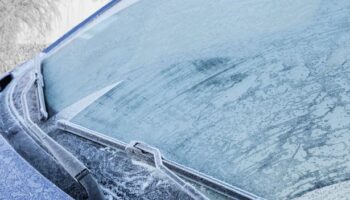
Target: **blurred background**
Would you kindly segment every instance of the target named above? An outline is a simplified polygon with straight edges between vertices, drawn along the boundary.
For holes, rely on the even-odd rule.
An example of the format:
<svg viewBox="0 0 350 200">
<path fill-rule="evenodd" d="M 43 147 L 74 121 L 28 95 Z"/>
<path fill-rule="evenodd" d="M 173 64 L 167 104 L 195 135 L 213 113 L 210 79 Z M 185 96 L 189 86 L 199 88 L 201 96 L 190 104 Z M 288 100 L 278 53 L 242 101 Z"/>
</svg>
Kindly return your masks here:
<svg viewBox="0 0 350 200">
<path fill-rule="evenodd" d="M 97 10 L 106 4 L 110 0 L 0 0 L 0 74 L 1 74 L 7 71 L 29 59 L 53 42 L 73 27 Z"/>
</svg>

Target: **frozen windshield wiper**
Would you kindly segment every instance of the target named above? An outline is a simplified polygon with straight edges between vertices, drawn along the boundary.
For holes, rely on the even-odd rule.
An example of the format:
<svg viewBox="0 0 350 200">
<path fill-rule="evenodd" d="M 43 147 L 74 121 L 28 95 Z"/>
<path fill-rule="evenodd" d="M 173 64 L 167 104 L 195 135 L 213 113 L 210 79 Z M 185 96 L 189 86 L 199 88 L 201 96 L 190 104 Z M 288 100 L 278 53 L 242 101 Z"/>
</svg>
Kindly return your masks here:
<svg viewBox="0 0 350 200">
<path fill-rule="evenodd" d="M 140 157 L 144 157 L 145 156 L 148 158 L 152 160 L 155 167 L 166 175 L 184 191 L 190 196 L 194 199 L 199 199 L 197 200 L 205 199 L 209 199 L 206 197 L 192 186 L 177 176 L 177 175 L 164 165 L 162 156 L 159 150 L 159 149 L 153 147 L 144 143 L 137 141 L 132 141 L 131 143 L 126 146 L 125 150 L 130 154 L 136 155 Z"/>
<path fill-rule="evenodd" d="M 143 142 L 137 141 L 127 144 L 91 130 L 87 129 L 86 128 L 72 123 L 66 120 L 59 120 L 57 124 L 60 129 L 73 133 L 90 140 L 108 146 L 124 150 L 131 154 L 132 154 L 146 158 L 151 159 L 155 167 L 165 174 L 185 192 L 194 199 L 206 199 L 208 198 L 191 185 L 178 176 L 179 175 L 187 179 L 211 189 L 229 198 L 236 199 L 261 199 L 260 197 L 233 186 L 229 185 L 218 180 L 200 173 L 196 171 L 171 161 L 164 158 L 158 149 Z M 47 120 L 48 116 L 45 103 L 44 90 L 44 82 L 42 72 L 42 60 L 46 55 L 42 53 L 35 58 L 35 80 L 39 106 L 40 120 Z"/>
<path fill-rule="evenodd" d="M 31 120 L 27 101 L 26 96 L 33 82 L 27 85 L 21 97 L 22 101 L 22 105 L 24 113 L 24 118 L 26 122 L 29 126 L 28 127 L 29 131 L 32 131 L 35 136 L 39 138 L 40 142 L 53 156 L 69 174 L 85 188 L 89 196 L 89 199 L 94 200 L 100 200 L 104 199 L 100 188 L 98 184 L 84 164 L 82 163 L 69 152 L 50 137 L 40 129 L 40 127 Z"/>
<path fill-rule="evenodd" d="M 185 185 L 188 184 L 176 175 L 178 175 L 201 185 L 219 193 L 231 199 L 257 200 L 262 198 L 236 187 L 230 185 L 179 164 L 169 160 L 163 157 L 158 149 L 142 142 L 132 142 L 128 144 L 87 128 L 73 123 L 69 121 L 60 119 L 62 120 L 58 120 L 57 125 L 59 129 L 63 130 L 108 147 L 124 150 L 135 155 L 144 157 L 147 160 L 151 159 L 154 166 L 158 168 L 164 172 L 169 176 L 173 177 L 173 181 L 178 181 L 177 184 L 188 187 L 187 193 L 191 193 L 191 196 L 201 197 L 200 192 L 194 191 L 189 187 Z"/>
<path fill-rule="evenodd" d="M 67 171 L 67 173 L 83 186 L 88 194 L 89 198 L 95 200 L 100 200 L 104 199 L 100 188 L 96 181 L 92 175 L 83 163 L 82 163 L 69 152 L 50 137 L 35 123 L 32 120 L 30 115 L 28 102 L 27 99 L 27 95 L 30 89 L 38 79 L 31 73 L 30 79 L 21 94 L 21 104 L 23 111 L 23 117 L 19 114 L 14 105 L 13 99 L 13 95 L 14 85 L 11 86 L 10 94 L 7 95 L 9 100 L 8 101 L 10 104 L 10 109 L 19 122 L 22 126 L 28 133 L 31 136 L 54 157 L 57 162 Z"/>
<path fill-rule="evenodd" d="M 73 133 L 90 140 L 111 147 L 121 149 L 133 154 L 152 159 L 154 166 L 165 174 L 181 188 L 185 192 L 194 199 L 206 199 L 205 196 L 191 185 L 178 176 L 179 175 L 194 182 L 207 187 L 229 198 L 236 199 L 262 199 L 257 196 L 241 189 L 222 182 L 218 180 L 200 173 L 196 171 L 166 159 L 162 157 L 160 152 L 158 149 L 140 141 L 134 142 L 127 144 L 91 130 L 87 129 L 86 128 L 72 123 L 66 120 L 59 120 L 57 124 L 60 129 Z M 38 101 L 40 116 L 40 120 L 45 120 L 49 117 L 46 109 L 45 100 L 43 89 L 44 89 L 44 84 L 42 72 L 42 60 L 45 55 L 46 54 L 42 53 L 35 58 L 35 80 L 37 88 Z"/>
<path fill-rule="evenodd" d="M 48 114 L 45 103 L 44 90 L 44 82 L 42 72 L 42 60 L 45 54 L 43 53 L 41 53 L 34 58 L 35 71 L 35 75 L 36 81 L 35 81 L 37 90 L 38 102 L 39 108 L 39 112 L 40 120 L 47 120 L 48 116 Z"/>
</svg>

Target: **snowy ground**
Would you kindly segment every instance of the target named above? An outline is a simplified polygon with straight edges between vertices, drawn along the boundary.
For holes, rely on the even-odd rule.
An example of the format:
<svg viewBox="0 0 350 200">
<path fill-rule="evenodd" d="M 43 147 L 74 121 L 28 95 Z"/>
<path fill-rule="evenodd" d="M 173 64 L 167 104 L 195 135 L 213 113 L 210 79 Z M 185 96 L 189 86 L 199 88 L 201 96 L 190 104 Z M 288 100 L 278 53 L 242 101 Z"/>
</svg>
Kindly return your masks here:
<svg viewBox="0 0 350 200">
<path fill-rule="evenodd" d="M 57 39 L 71 28 L 80 22 L 99 8 L 107 3 L 109 0 L 61 0 L 57 1 L 49 0 L 41 1 L 43 0 L 33 1 L 34 2 L 20 0 L 8 1 L 0 0 L 0 29 L 3 31 L 0 31 L 0 74 L 31 58 L 49 44 Z M 35 8 L 46 9 L 45 12 L 37 13 Z M 25 6 L 25 2 L 30 4 L 26 5 Z"/>
</svg>

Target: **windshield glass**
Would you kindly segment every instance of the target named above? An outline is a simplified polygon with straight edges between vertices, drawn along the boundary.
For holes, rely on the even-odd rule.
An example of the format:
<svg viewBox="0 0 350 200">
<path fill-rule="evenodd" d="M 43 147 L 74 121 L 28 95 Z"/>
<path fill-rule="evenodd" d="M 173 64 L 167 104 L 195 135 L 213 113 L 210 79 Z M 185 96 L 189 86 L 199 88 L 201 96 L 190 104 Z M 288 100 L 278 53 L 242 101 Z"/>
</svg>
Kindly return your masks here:
<svg viewBox="0 0 350 200">
<path fill-rule="evenodd" d="M 196 0 L 176 1 L 148 0 L 139 2 L 99 23 L 78 36 L 44 60 L 45 93 L 50 115 L 60 114 L 73 122 L 126 142 L 141 140 L 160 149 L 166 158 L 204 173 L 265 198 L 272 199 L 293 198 L 313 189 L 350 179 L 349 131 L 350 109 L 350 61 L 350 0 L 260 0 L 238 1 L 226 0 L 210 1 Z"/>
</svg>

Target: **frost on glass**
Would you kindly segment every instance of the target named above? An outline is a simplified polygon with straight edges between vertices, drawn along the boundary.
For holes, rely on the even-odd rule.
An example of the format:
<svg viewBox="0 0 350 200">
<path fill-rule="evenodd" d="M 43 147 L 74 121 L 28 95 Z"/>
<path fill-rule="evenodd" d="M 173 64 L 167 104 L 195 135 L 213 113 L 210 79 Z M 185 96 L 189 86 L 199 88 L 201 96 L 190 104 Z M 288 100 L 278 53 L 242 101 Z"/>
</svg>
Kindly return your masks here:
<svg viewBox="0 0 350 200">
<path fill-rule="evenodd" d="M 68 113 L 74 122 L 126 142 L 133 140 L 141 140 L 160 149 L 167 158 L 266 198 L 271 199 L 292 198 L 321 187 L 350 179 L 350 137 L 349 133 L 350 107 L 350 1 L 344 0 L 306 0 L 208 1 L 196 0 L 178 1 L 146 0 L 142 1 L 115 15 L 82 34 L 44 61 L 47 104 L 52 114 Z M 72 115 L 69 111 L 71 105 L 77 106 L 81 102 L 88 102 L 92 98 L 97 99 L 81 105 L 87 108 Z"/>
</svg>

